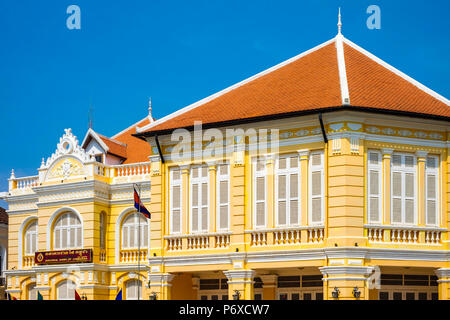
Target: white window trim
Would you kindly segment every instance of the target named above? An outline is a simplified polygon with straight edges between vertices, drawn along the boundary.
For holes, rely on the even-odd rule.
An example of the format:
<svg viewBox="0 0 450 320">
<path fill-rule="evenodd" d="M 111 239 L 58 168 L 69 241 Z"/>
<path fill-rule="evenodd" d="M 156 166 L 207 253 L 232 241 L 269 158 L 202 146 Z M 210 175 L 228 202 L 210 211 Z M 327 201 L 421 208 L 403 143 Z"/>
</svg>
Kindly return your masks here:
<svg viewBox="0 0 450 320">
<path fill-rule="evenodd" d="M 313 151 L 309 154 L 308 167 L 308 196 L 309 200 L 308 201 L 308 217 L 309 225 L 324 225 L 325 207 L 325 184 L 324 173 L 325 169 L 324 162 L 324 150 L 319 150 L 317 151 Z M 320 222 L 312 222 L 312 172 L 321 170 L 321 196 L 322 200 L 321 205 L 321 217 Z M 312 166 L 312 156 L 315 154 L 321 154 L 321 166 Z"/>
<path fill-rule="evenodd" d="M 432 226 L 436 227 L 440 226 L 441 217 L 440 192 L 441 194 L 440 183 L 440 168 L 441 170 L 440 161 L 440 156 L 430 155 L 426 159 L 425 164 L 426 168 L 425 169 L 425 184 L 424 182 L 425 188 L 425 221 L 427 226 Z M 428 198 L 428 185 L 427 181 L 428 181 L 427 177 L 428 173 L 434 174 L 436 176 L 435 183 L 436 196 L 435 200 L 436 204 L 436 210 L 435 214 L 436 216 L 436 224 L 428 224 L 428 208 L 427 204 Z M 437 164 L 435 168 L 427 168 L 427 162 L 428 158 L 434 158 Z"/>
<path fill-rule="evenodd" d="M 274 171 L 275 175 L 275 206 L 275 226 L 280 227 L 297 226 L 301 224 L 301 191 L 301 169 L 300 158 L 298 154 L 284 154 L 280 155 L 276 158 Z M 286 181 L 287 181 L 286 190 L 286 225 L 279 225 L 279 209 L 278 205 L 279 185 L 278 181 L 281 174 L 283 174 L 287 177 L 289 177 Z M 291 219 L 290 208 L 290 204 L 291 200 L 296 200 L 290 197 L 290 175 L 293 174 L 298 174 L 298 194 L 297 198 L 298 206 L 298 220 L 296 223 L 292 223 Z M 290 157 L 296 157 L 298 162 L 296 168 L 290 168 Z M 286 159 L 286 169 L 279 169 L 279 160 L 282 158 Z"/>
<path fill-rule="evenodd" d="M 68 212 L 72 212 L 76 214 L 81 223 L 81 248 L 85 247 L 84 246 L 84 227 L 83 219 L 80 213 L 76 210 L 70 207 L 62 207 L 55 211 L 52 215 L 47 225 L 47 235 L 46 233 L 47 241 L 47 251 L 51 250 L 52 239 L 53 235 L 53 229 L 55 220 L 59 217 L 61 213 Z"/>
<path fill-rule="evenodd" d="M 230 171 L 231 167 L 229 163 L 219 163 L 216 172 L 216 193 L 217 197 L 216 202 L 216 230 L 223 231 L 230 231 L 230 220 L 231 194 Z M 220 182 L 227 181 L 228 185 L 228 196 L 227 209 L 228 207 L 227 214 L 228 215 L 227 222 L 227 228 L 220 228 L 220 209 L 222 204 L 220 200 Z M 221 164 L 227 166 L 227 174 L 224 175 L 220 174 L 220 168 Z"/>
<path fill-rule="evenodd" d="M 149 225 L 146 218 L 141 214 L 139 215 L 137 211 L 126 216 L 122 223 L 121 228 L 121 250 L 132 250 L 140 248 L 141 250 L 146 248 L 148 245 L 143 241 L 139 246 L 138 242 L 141 235 L 145 241 L 144 231 L 145 233 L 145 227 L 147 227 L 147 244 L 148 242 L 149 235 L 148 228 L 149 230 Z M 141 223 L 137 222 L 127 224 L 137 230 L 134 236 L 134 242 L 137 245 L 131 246 L 128 243 L 128 246 L 124 246 L 123 231 L 125 226 L 129 228 L 128 233 L 128 237 L 131 237 L 130 232 L 131 228 L 127 226 L 126 221 L 130 216 L 134 216 L 136 218 L 141 219 Z M 140 230 L 138 229 L 140 225 Z M 137 234 L 142 233 L 139 235 Z M 128 241 L 129 243 L 129 238 Z"/>
<path fill-rule="evenodd" d="M 367 215 L 366 215 L 368 223 L 382 223 L 382 216 L 383 210 L 382 206 L 383 202 L 383 195 L 382 188 L 383 184 L 382 155 L 380 151 L 376 150 L 368 150 L 367 155 L 367 181 L 366 200 Z M 379 172 L 378 191 L 378 211 L 379 209 L 378 215 L 379 219 L 375 221 L 370 219 L 370 200 L 371 196 L 370 191 L 370 187 L 371 183 L 370 174 L 371 169 L 377 170 Z M 376 165 L 370 163 L 370 153 L 374 153 L 378 154 L 378 164 Z"/>
<path fill-rule="evenodd" d="M 253 229 L 262 229 L 266 228 L 267 224 L 267 168 L 264 157 L 255 157 L 252 162 L 252 205 L 253 219 L 252 217 L 253 223 Z M 256 209 L 257 205 L 256 194 L 256 180 L 260 177 L 264 177 L 264 201 L 259 201 L 264 203 L 264 224 L 258 226 L 256 222 L 257 222 L 257 213 Z M 260 171 L 257 171 L 257 161 L 264 161 L 264 169 Z"/>
<path fill-rule="evenodd" d="M 56 219 L 55 224 L 53 228 L 53 248 L 56 250 L 77 249 L 82 248 L 83 239 L 83 231 L 82 222 L 77 215 L 73 212 L 67 212 L 62 214 Z M 56 223 L 65 215 L 77 217 L 79 224 L 70 224 L 66 226 L 57 226 Z M 70 246 L 71 239 L 70 236 L 71 232 L 70 231 L 71 229 L 75 229 L 75 239 L 74 241 L 75 243 L 73 247 Z M 62 233 L 67 231 L 67 246 L 60 246 L 63 240 Z M 56 245 L 56 233 L 57 229 L 61 231 L 60 236 L 60 243 Z M 80 235 L 81 239 L 78 239 L 78 229 L 80 229 Z M 79 245 L 77 245 L 77 240 L 79 240 Z"/>
<path fill-rule="evenodd" d="M 32 256 L 38 249 L 38 222 L 37 220 L 33 220 L 27 225 L 25 231 L 23 235 L 24 239 L 24 252 L 25 256 Z M 28 233 L 32 235 L 34 235 L 34 239 L 35 245 L 36 250 L 33 252 L 27 252 L 27 244 L 26 237 Z M 30 230 L 30 229 L 33 224 L 35 224 L 35 230 Z"/>
<path fill-rule="evenodd" d="M 190 233 L 195 234 L 199 234 L 204 233 L 209 231 L 209 215 L 210 193 L 209 172 L 209 168 L 205 163 L 200 165 L 195 165 L 191 166 L 189 174 L 190 174 L 189 181 L 189 210 L 190 220 L 189 218 L 190 224 Z M 198 192 L 199 198 L 198 209 L 198 230 L 194 232 L 192 226 L 193 218 L 192 210 L 193 208 L 193 192 L 192 192 L 194 183 L 199 185 Z M 202 217 L 202 198 L 201 193 L 202 195 L 202 191 L 201 184 L 207 182 L 207 202 L 206 206 L 207 210 L 207 229 L 205 230 L 202 229 L 203 222 Z M 194 178 L 192 176 L 192 172 L 194 168 L 198 168 L 198 177 Z M 202 167 L 207 167 L 207 176 L 203 177 L 201 174 Z"/>
<path fill-rule="evenodd" d="M 394 152 L 391 157 L 390 174 L 390 217 L 392 225 L 406 226 L 410 226 L 417 225 L 418 215 L 418 209 L 417 200 L 418 196 L 417 165 L 417 158 L 413 153 L 408 153 Z M 414 221 L 411 223 L 405 223 L 405 203 L 406 197 L 404 196 L 405 192 L 405 179 L 404 177 L 405 173 L 413 173 L 414 189 L 414 198 L 413 196 L 414 204 Z M 402 179 L 401 183 L 402 187 L 402 194 L 401 198 L 402 202 L 401 222 L 393 222 L 393 172 L 400 172 L 402 175 Z M 396 154 L 401 156 L 401 168 L 394 167 L 393 162 L 393 158 Z M 414 163 L 412 168 L 405 167 L 405 156 L 412 156 Z"/>
<path fill-rule="evenodd" d="M 181 234 L 183 231 L 183 183 L 182 172 L 181 168 L 171 168 L 169 171 L 169 227 L 169 233 L 172 234 Z M 172 206 L 173 191 L 173 187 L 178 187 L 176 186 L 180 187 L 180 209 L 179 207 L 180 213 L 180 231 L 174 232 L 173 229 L 173 212 L 174 208 Z M 173 177 L 173 172 L 177 170 L 178 171 L 179 171 L 180 178 L 178 180 L 174 180 Z"/>
</svg>

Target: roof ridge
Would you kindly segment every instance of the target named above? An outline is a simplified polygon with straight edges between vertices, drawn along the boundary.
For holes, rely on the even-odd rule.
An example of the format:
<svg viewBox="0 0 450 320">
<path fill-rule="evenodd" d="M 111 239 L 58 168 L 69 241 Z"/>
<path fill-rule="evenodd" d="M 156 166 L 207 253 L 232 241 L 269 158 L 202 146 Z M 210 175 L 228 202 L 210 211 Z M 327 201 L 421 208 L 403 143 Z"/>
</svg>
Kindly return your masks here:
<svg viewBox="0 0 450 320">
<path fill-rule="evenodd" d="M 345 56 L 343 46 L 344 36 L 340 33 L 336 36 L 336 44 L 335 42 L 337 53 L 338 67 L 339 73 L 339 77 L 341 92 L 342 105 L 350 105 L 350 99 L 348 83 L 347 76 L 345 61 Z"/>
<path fill-rule="evenodd" d="M 347 44 L 359 52 L 363 54 L 369 58 L 383 67 L 394 73 L 415 86 L 419 89 L 444 103 L 450 107 L 450 100 L 439 94 L 433 90 L 427 87 L 416 80 L 407 75 L 398 69 L 389 64 L 376 56 L 348 39 L 343 37 L 343 42 Z"/>
<path fill-rule="evenodd" d="M 281 68 L 293 62 L 298 60 L 303 57 L 324 47 L 336 41 L 336 37 L 331 39 L 312 48 L 271 67 L 243 80 L 220 91 L 204 98 L 172 113 L 145 126 L 141 128 L 138 128 L 137 132 L 143 132 L 166 121 L 171 119 L 204 104 L 217 98 L 239 87 L 272 72 Z"/>
<path fill-rule="evenodd" d="M 138 124 L 146 120 L 147 119 L 149 118 L 147 117 L 144 118 L 140 120 L 123 130 L 116 134 L 111 137 L 111 139 L 114 139 L 119 136 L 125 133 L 129 130 L 136 126 L 136 128 Z M 156 121 L 155 119 L 154 121 Z"/>
<path fill-rule="evenodd" d="M 104 135 L 97 132 L 96 131 L 97 135 L 101 138 L 104 138 L 110 141 L 126 147 L 128 145 L 124 143 L 123 143 L 112 138 L 110 138 Z"/>
</svg>

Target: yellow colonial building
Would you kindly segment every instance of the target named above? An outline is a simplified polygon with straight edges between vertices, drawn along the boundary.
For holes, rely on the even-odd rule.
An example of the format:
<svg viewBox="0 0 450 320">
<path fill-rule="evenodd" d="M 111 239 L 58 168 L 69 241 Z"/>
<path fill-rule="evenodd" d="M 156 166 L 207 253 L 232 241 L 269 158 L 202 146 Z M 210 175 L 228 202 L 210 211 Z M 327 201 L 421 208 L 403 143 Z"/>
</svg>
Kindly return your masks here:
<svg viewBox="0 0 450 320">
<path fill-rule="evenodd" d="M 337 37 L 226 89 L 156 121 L 149 117 L 109 139 L 90 129 L 81 144 L 69 129 L 62 137 L 55 153 L 42 163 L 37 176 L 22 178 L 11 176 L 9 192 L 5 197 L 9 204 L 9 250 L 6 291 L 20 299 L 33 299 L 37 290 L 47 299 L 72 299 L 75 290 L 89 299 L 113 299 L 121 288 L 125 299 L 210 299 L 353 300 L 413 300 L 450 299 L 449 224 L 450 171 L 450 105 L 449 101 L 348 40 L 339 32 Z M 72 263 L 61 260 L 38 262 L 38 254 L 84 249 L 87 261 Z M 152 214 L 150 221 L 139 216 L 133 206 L 133 182 L 141 185 L 143 201 Z"/>
</svg>

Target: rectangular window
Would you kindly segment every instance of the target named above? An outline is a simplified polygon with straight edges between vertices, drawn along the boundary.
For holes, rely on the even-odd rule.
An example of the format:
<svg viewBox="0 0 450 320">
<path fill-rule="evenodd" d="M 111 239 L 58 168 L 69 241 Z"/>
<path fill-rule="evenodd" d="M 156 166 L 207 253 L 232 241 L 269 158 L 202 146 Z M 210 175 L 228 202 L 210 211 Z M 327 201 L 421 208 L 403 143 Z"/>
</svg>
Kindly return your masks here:
<svg viewBox="0 0 450 320">
<path fill-rule="evenodd" d="M 296 155 L 288 155 L 279 157 L 276 162 L 275 171 L 276 205 L 276 224 L 279 226 L 287 226 L 296 225 L 300 223 L 300 218 L 299 214 L 300 210 L 300 181 L 299 157 Z"/>
<path fill-rule="evenodd" d="M 182 183 L 181 172 L 179 168 L 174 168 L 170 170 L 170 183 L 169 181 L 170 191 L 169 197 L 170 205 L 170 216 L 169 220 L 170 226 L 170 233 L 181 233 L 182 215 Z"/>
<path fill-rule="evenodd" d="M 191 197 L 190 195 L 191 225 L 191 232 L 208 232 L 208 202 L 209 187 L 208 166 L 203 165 L 201 166 L 195 166 L 191 168 L 190 183 Z"/>
<path fill-rule="evenodd" d="M 416 200 L 415 200 L 417 191 L 416 168 L 416 159 L 413 155 L 401 154 L 395 154 L 392 156 L 391 167 L 391 217 L 392 223 L 403 224 L 409 224 L 411 225 L 416 223 Z"/>
<path fill-rule="evenodd" d="M 217 224 L 216 226 L 218 230 L 229 230 L 229 219 L 230 197 L 229 172 L 229 164 L 222 164 L 218 166 L 217 175 L 217 220 L 216 218 Z"/>
<path fill-rule="evenodd" d="M 367 202 L 368 213 L 367 218 L 369 223 L 381 223 L 381 214 L 382 204 L 381 200 L 382 196 L 382 179 L 381 181 L 382 173 L 381 175 L 382 169 L 381 154 L 376 151 L 368 151 L 368 183 L 367 194 L 368 204 Z"/>
<path fill-rule="evenodd" d="M 266 207 L 265 203 L 266 199 L 266 167 L 264 159 L 255 159 L 253 163 L 253 202 L 254 224 L 255 227 L 266 227 Z"/>
<path fill-rule="evenodd" d="M 309 207 L 309 212 L 310 220 L 311 224 L 322 224 L 324 217 L 324 155 L 323 151 L 317 151 L 311 153 L 310 157 L 309 166 L 309 196 L 310 200 Z"/>
<path fill-rule="evenodd" d="M 435 156 L 428 156 L 426 163 L 426 179 L 425 183 L 426 189 L 426 224 L 434 226 L 439 225 L 439 157 Z"/>
</svg>

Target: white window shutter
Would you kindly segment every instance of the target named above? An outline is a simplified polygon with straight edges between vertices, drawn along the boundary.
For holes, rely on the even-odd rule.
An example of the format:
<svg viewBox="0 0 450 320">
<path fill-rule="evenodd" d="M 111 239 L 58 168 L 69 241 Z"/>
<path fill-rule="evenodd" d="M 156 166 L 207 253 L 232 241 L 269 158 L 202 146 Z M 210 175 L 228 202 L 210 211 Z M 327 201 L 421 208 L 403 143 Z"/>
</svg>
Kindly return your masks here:
<svg viewBox="0 0 450 320">
<path fill-rule="evenodd" d="M 439 165 L 438 156 L 428 156 L 426 164 L 426 224 L 428 225 L 437 226 L 439 223 L 439 191 Z"/>
<path fill-rule="evenodd" d="M 368 197 L 367 195 L 368 203 L 368 221 L 374 223 L 380 223 L 381 221 L 381 179 L 381 154 L 376 151 L 369 151 L 368 172 Z"/>
</svg>

